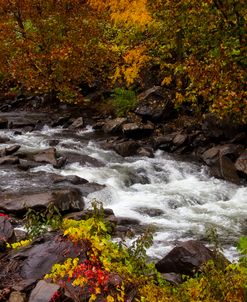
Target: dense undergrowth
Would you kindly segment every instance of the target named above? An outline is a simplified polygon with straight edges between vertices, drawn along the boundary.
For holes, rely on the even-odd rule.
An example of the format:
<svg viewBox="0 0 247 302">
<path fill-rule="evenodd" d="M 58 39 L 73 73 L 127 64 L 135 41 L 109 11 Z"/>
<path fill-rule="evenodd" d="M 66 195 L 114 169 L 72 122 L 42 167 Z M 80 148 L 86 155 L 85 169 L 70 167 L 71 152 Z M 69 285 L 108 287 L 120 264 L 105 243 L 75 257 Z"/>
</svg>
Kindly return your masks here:
<svg viewBox="0 0 247 302">
<path fill-rule="evenodd" d="M 93 215 L 85 220 L 62 219 L 55 218 L 56 223 L 52 226 L 61 229 L 65 240 L 72 242 L 78 257 L 68 258 L 62 263 L 53 265 L 52 270 L 44 278 L 58 284 L 62 290 L 55 294 L 52 301 L 63 301 L 65 291 L 75 301 L 102 301 L 111 302 L 116 301 L 123 302 L 127 301 L 144 302 L 197 302 L 201 301 L 210 302 L 244 302 L 247 294 L 247 237 L 241 237 L 238 248 L 242 256 L 238 263 L 223 265 L 221 261 L 210 261 L 201 267 L 200 272 L 196 273 L 194 277 L 182 276 L 183 280 L 182 284 L 176 285 L 168 283 L 155 268 L 154 264 L 148 261 L 146 250 L 152 243 L 152 234 L 148 231 L 135 240 L 131 246 L 126 246 L 124 240 L 117 242 L 111 238 L 112 227 L 104 218 L 102 205 L 95 201 Z M 31 236 L 45 231 L 49 222 L 52 222 L 49 211 L 41 217 L 43 221 L 48 212 L 48 221 L 42 225 L 33 221 L 33 212 L 29 217 L 29 232 Z M 17 249 L 22 243 L 11 246 Z M 23 242 L 24 246 L 29 242 Z"/>
</svg>

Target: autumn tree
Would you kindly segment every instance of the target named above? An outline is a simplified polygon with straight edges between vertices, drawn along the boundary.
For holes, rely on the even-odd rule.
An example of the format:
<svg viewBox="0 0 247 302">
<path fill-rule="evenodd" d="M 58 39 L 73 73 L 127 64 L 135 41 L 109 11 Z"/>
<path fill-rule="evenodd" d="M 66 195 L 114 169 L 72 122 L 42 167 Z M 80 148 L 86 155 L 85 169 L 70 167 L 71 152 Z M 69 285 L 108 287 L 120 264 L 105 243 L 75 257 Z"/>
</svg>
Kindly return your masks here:
<svg viewBox="0 0 247 302">
<path fill-rule="evenodd" d="M 176 104 L 186 103 L 198 108 L 202 103 L 209 111 L 217 113 L 220 117 L 226 117 L 247 123 L 246 64 L 246 26 L 247 6 L 245 0 L 229 0 L 225 1 L 217 0 L 182 0 L 174 1 L 166 0 L 154 1 L 150 0 L 149 4 L 154 16 L 154 21 L 151 27 L 151 43 L 149 48 L 154 60 L 159 63 L 164 74 L 164 84 L 168 84 L 171 80 L 170 73 L 176 82 Z"/>
</svg>

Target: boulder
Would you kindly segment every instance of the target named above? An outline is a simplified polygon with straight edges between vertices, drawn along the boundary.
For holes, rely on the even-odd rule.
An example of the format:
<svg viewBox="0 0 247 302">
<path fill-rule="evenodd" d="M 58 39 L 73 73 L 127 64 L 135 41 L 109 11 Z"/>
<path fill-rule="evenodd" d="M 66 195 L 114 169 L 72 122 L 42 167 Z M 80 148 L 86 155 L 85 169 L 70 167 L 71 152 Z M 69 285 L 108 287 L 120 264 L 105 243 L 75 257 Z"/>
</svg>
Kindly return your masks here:
<svg viewBox="0 0 247 302">
<path fill-rule="evenodd" d="M 127 123 L 122 126 L 122 131 L 125 136 L 132 138 L 142 138 L 148 136 L 149 136 L 153 133 L 154 129 L 154 125 L 151 123 L 145 123 L 147 124 L 139 123 Z"/>
<path fill-rule="evenodd" d="M 78 163 L 83 166 L 87 166 L 100 167 L 104 166 L 104 163 L 103 163 L 96 159 L 87 155 L 75 153 L 69 152 L 61 152 L 61 155 L 64 157 L 66 157 L 66 163 L 69 164 L 77 162 Z"/>
<path fill-rule="evenodd" d="M 0 158 L 0 165 L 9 165 L 18 164 L 19 162 L 19 158 L 14 156 L 4 156 Z"/>
<path fill-rule="evenodd" d="M 32 291 L 29 298 L 29 302 L 50 302 L 55 293 L 61 288 L 59 286 L 55 284 L 49 283 L 43 280 L 40 280 Z"/>
<path fill-rule="evenodd" d="M 18 169 L 19 168 L 21 170 L 26 171 L 32 168 L 34 168 L 40 166 L 40 163 L 38 163 L 34 161 L 23 159 L 19 159 Z"/>
<path fill-rule="evenodd" d="M 57 163 L 56 149 L 54 148 L 49 148 L 47 149 L 42 151 L 34 155 L 33 156 L 33 160 L 37 162 L 44 163 L 53 164 L 51 165 L 56 165 Z"/>
<path fill-rule="evenodd" d="M 235 166 L 237 170 L 245 175 L 246 178 L 247 174 L 247 148 L 238 158 L 235 163 Z"/>
<path fill-rule="evenodd" d="M 68 182 L 73 184 L 76 185 L 85 184 L 89 182 L 87 180 L 82 178 L 75 175 L 70 175 L 66 176 L 58 175 L 55 174 L 53 178 L 54 179 L 54 183 Z"/>
<path fill-rule="evenodd" d="M 214 165 L 210 166 L 210 174 L 215 177 L 218 178 L 224 179 L 228 181 L 232 182 L 236 184 L 240 184 L 240 179 L 237 173 L 236 167 L 235 167 L 233 161 L 232 163 L 231 159 L 225 156 L 220 156 Z"/>
<path fill-rule="evenodd" d="M 68 122 L 71 117 L 71 115 L 67 115 L 60 117 L 50 125 L 53 127 L 55 127 L 62 126 Z"/>
<path fill-rule="evenodd" d="M 84 207 L 84 201 L 79 190 L 75 188 L 65 188 L 61 189 L 55 189 L 48 191 L 31 192 L 25 193 L 10 193 L 6 194 L 2 193 L 0 196 L 1 199 L 0 208 L 7 212 L 20 213 L 26 212 L 28 208 L 32 208 L 36 209 L 49 207 L 47 206 L 52 203 L 58 207 L 61 212 L 74 211 L 81 211 Z"/>
<path fill-rule="evenodd" d="M 2 136 L 0 136 L 0 144 L 3 144 L 8 142 L 9 140 L 10 142 L 10 139 L 6 137 Z"/>
<path fill-rule="evenodd" d="M 84 122 L 83 117 L 80 117 L 75 120 L 73 122 L 68 128 L 71 130 L 80 129 L 78 128 L 83 128 L 84 126 Z"/>
<path fill-rule="evenodd" d="M 126 141 L 118 143 L 117 143 L 113 146 L 112 146 L 115 151 L 119 154 L 124 157 L 136 155 L 138 150 L 140 146 L 140 144 L 132 140 L 128 140 L 130 141 Z"/>
<path fill-rule="evenodd" d="M 170 117 L 174 114 L 174 105 L 173 105 L 171 92 L 159 86 L 155 86 L 151 88 L 138 95 L 137 100 L 138 98 L 138 105 L 135 111 L 137 115 L 141 116 L 144 121 L 149 120 L 156 122 L 166 119 Z"/>
<path fill-rule="evenodd" d="M 103 129 L 104 132 L 109 134 L 109 133 L 113 134 L 120 133 L 122 130 L 122 125 L 127 122 L 127 119 L 125 118 L 115 118 L 117 119 L 110 120 L 105 123 L 102 129 Z"/>
<path fill-rule="evenodd" d="M 177 132 L 173 132 L 162 136 L 157 136 L 159 137 L 154 138 L 154 144 L 155 148 L 158 148 L 162 150 L 168 150 L 173 143 L 173 141 L 175 137 L 178 133 Z"/>
<path fill-rule="evenodd" d="M 38 280 L 43 278 L 45 274 L 50 273 L 52 266 L 56 263 L 61 263 L 66 260 L 64 259 L 78 257 L 82 260 L 86 260 L 85 251 L 81 249 L 75 249 L 73 245 L 70 241 L 64 239 L 62 235 L 52 232 L 37 238 L 32 243 L 17 250 L 14 250 L 0 259 L 0 278 L 2 288 L 7 286 L 16 290 L 26 290 Z"/>
<path fill-rule="evenodd" d="M 207 165 L 211 165 L 216 163 L 217 162 L 219 157 L 226 156 L 235 161 L 240 155 L 244 149 L 242 145 L 236 144 L 226 144 L 222 145 L 218 145 L 207 150 L 203 153 L 202 158 Z"/>
<path fill-rule="evenodd" d="M 213 252 L 206 247 L 198 241 L 190 240 L 185 242 L 181 243 L 171 251 L 162 259 L 155 265 L 157 270 L 162 273 L 175 273 L 189 275 L 193 275 L 195 271 L 198 271 L 202 264 L 206 262 L 214 257 Z"/>
</svg>

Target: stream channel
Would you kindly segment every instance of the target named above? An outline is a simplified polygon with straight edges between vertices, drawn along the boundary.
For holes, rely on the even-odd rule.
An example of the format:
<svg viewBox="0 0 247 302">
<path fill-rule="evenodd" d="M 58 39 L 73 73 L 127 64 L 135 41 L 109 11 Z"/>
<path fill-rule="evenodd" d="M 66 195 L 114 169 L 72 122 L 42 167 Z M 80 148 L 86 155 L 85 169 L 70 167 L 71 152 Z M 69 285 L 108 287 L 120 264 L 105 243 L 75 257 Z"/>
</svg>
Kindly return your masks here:
<svg viewBox="0 0 247 302">
<path fill-rule="evenodd" d="M 191 162 L 185 162 L 162 151 L 156 151 L 154 158 L 140 157 L 130 157 L 124 158 L 112 151 L 104 150 L 100 144 L 103 138 L 89 126 L 83 130 L 72 132 L 58 127 L 52 128 L 45 126 L 38 131 L 16 133 L 12 130 L 0 130 L 0 135 L 11 139 L 9 145 L 17 144 L 21 145 L 21 152 L 32 152 L 48 148 L 51 141 L 56 140 L 56 152 L 66 152 L 90 156 L 102 164 L 96 165 L 89 163 L 82 166 L 77 162 L 66 164 L 62 169 L 56 169 L 51 165 L 43 165 L 30 170 L 33 175 L 40 171 L 62 175 L 75 175 L 106 186 L 102 190 L 89 194 L 85 200 L 88 207 L 92 199 L 100 200 L 106 208 L 111 208 L 117 216 L 132 218 L 140 221 L 141 225 L 153 225 L 155 229 L 153 246 L 147 251 L 151 258 L 160 259 L 180 241 L 191 239 L 198 239 L 208 244 L 206 234 L 208 229 L 213 228 L 217 230 L 225 256 L 232 260 L 237 259 L 236 244 L 241 235 L 246 235 L 247 209 L 247 187 L 237 185 L 210 177 L 208 175 L 206 167 L 200 164 Z M 25 186 L 40 186 L 32 178 L 26 183 L 17 170 L 7 170 L 1 167 L 0 172 L 1 180 L 1 190 L 14 191 Z M 2 146 L 8 146 L 8 142 Z"/>
</svg>

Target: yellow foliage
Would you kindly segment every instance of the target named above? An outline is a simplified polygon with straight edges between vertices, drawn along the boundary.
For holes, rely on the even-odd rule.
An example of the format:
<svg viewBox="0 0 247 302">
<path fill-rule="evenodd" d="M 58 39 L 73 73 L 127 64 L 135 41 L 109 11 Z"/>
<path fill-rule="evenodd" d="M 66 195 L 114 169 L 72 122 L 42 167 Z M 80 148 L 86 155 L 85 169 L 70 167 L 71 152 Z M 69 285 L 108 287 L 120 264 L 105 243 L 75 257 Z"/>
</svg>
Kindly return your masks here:
<svg viewBox="0 0 247 302">
<path fill-rule="evenodd" d="M 7 247 L 10 248 L 14 249 L 28 245 L 32 240 L 28 239 L 29 240 L 21 240 L 21 241 L 10 244 L 11 243 L 7 243 Z"/>
<path fill-rule="evenodd" d="M 168 77 L 165 77 L 161 83 L 161 86 L 168 85 L 172 82 L 172 77 L 170 76 L 166 76 Z"/>
<path fill-rule="evenodd" d="M 129 50 L 126 53 L 123 58 L 124 62 L 122 66 L 117 68 L 113 77 L 113 82 L 114 82 L 120 78 L 123 77 L 123 78 L 127 84 L 127 86 L 129 86 L 133 83 L 135 79 L 137 79 L 141 70 L 145 64 L 149 59 L 149 57 L 145 54 L 146 48 L 142 46 Z"/>
</svg>

